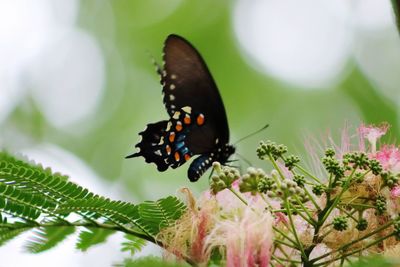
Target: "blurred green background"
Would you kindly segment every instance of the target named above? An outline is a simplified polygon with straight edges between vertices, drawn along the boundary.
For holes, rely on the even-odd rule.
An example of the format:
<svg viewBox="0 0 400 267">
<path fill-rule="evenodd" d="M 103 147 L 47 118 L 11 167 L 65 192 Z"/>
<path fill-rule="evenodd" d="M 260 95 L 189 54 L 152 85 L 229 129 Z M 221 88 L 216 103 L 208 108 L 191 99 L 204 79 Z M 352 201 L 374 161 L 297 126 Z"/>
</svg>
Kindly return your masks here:
<svg viewBox="0 0 400 267">
<path fill-rule="evenodd" d="M 187 38 L 202 54 L 216 80 L 226 108 L 233 142 L 269 123 L 270 127 L 265 131 L 238 144 L 237 151 L 257 166 L 265 166 L 256 158 L 255 151 L 260 139 L 269 139 L 288 145 L 290 151 L 306 157 L 305 140 L 326 140 L 330 133 L 338 143 L 341 131 L 347 124 L 355 128 L 362 122 L 371 123 L 389 122 L 392 126 L 388 139 L 397 140 L 399 132 L 400 45 L 389 0 L 290 0 L 238 1 L 128 0 L 59 0 L 12 0 L 0 2 L 0 146 L 16 153 L 21 153 L 58 171 L 70 175 L 72 180 L 100 194 L 114 198 L 135 201 L 159 198 L 176 193 L 177 189 L 186 186 L 199 193 L 208 187 L 207 173 L 198 183 L 190 183 L 186 177 L 188 164 L 177 169 L 159 173 L 154 165 L 145 164 L 143 158 L 127 160 L 123 158 L 134 151 L 134 145 L 140 140 L 138 133 L 149 123 L 168 118 L 161 99 L 161 86 L 149 54 L 160 61 L 163 43 L 168 34 L 175 33 Z M 72 243 L 43 256 L 22 256 L 18 251 L 22 244 L 14 243 L 1 249 L 9 256 L 2 260 L 5 266 L 21 266 L 29 262 L 30 266 L 54 266 L 54 260 L 63 257 L 65 266 L 86 266 L 94 263 L 98 266 L 108 266 L 122 257 L 116 249 L 119 241 L 112 241 L 83 255 L 72 251 Z M 153 248 L 143 254 L 157 254 Z M 248 167 L 243 161 L 237 161 L 242 168 Z"/>
<path fill-rule="evenodd" d="M 320 138 L 331 132 L 336 138 L 345 124 L 356 126 L 362 121 L 368 123 L 388 122 L 392 125 L 391 136 L 398 137 L 398 96 L 382 73 L 396 82 L 398 69 L 388 61 L 398 59 L 385 52 L 388 42 L 398 42 L 391 15 L 382 11 L 381 18 L 365 22 L 365 10 L 357 11 L 356 1 L 348 7 L 339 0 L 337 6 L 330 4 L 318 4 L 316 10 L 306 11 L 303 7 L 294 12 L 282 12 L 289 7 L 295 8 L 295 2 L 288 1 L 281 7 L 277 1 L 256 2 L 236 1 L 164 1 L 160 0 L 132 1 L 117 0 L 113 1 L 89 1 L 75 2 L 74 6 L 49 4 L 52 18 L 39 23 L 49 23 L 52 29 L 42 34 L 51 45 L 38 48 L 18 78 L 20 95 L 1 122 L 1 137 L 3 146 L 13 151 L 40 151 L 43 144 L 51 144 L 53 150 L 59 149 L 79 159 L 100 178 L 122 186 L 134 200 L 156 198 L 175 193 L 178 188 L 187 186 L 198 192 L 207 188 L 207 175 L 196 184 L 190 184 L 186 178 L 187 164 L 180 168 L 162 173 L 157 172 L 155 166 L 146 164 L 142 158 L 125 160 L 124 156 L 134 151 L 134 145 L 140 140 L 138 134 L 146 124 L 167 118 L 161 99 L 161 87 L 148 54 L 160 61 L 163 42 L 168 34 L 176 33 L 190 40 L 204 57 L 219 87 L 228 115 L 232 142 L 269 123 L 271 127 L 263 133 L 239 143 L 237 151 L 257 166 L 263 164 L 255 157 L 255 149 L 260 139 L 268 139 L 287 144 L 291 151 L 304 155 L 303 142 L 309 136 Z M 289 64 L 298 67 L 285 69 L 279 67 L 280 53 L 301 55 L 288 60 Z M 332 16 L 339 25 L 337 29 L 324 20 L 319 26 L 317 12 L 327 12 L 324 16 Z M 300 56 L 311 52 L 310 61 L 315 57 L 312 52 L 321 53 L 314 62 L 307 62 Z M 336 55 L 344 59 L 338 63 L 323 63 Z M 311 21 L 299 23 L 299 17 L 311 17 Z M 276 55 L 272 61 L 262 59 L 272 53 Z M 334 43 L 341 38 L 346 40 L 339 47 Z M 89 45 L 79 43 L 83 34 Z M 86 177 L 71 177 L 78 183 Z M 313 1 L 304 1 L 303 5 L 314 5 Z M 377 79 L 373 73 L 377 68 L 380 72 Z M 311 33 L 307 28 L 310 24 L 315 28 Z M 359 15 L 350 20 L 352 11 Z M 75 45 L 73 30 L 78 32 Z M 275 46 L 263 45 L 267 40 Z M 296 70 L 303 76 L 296 79 Z M 388 2 L 384 8 L 391 8 Z M 314 42 L 312 33 L 317 36 Z"/>
</svg>

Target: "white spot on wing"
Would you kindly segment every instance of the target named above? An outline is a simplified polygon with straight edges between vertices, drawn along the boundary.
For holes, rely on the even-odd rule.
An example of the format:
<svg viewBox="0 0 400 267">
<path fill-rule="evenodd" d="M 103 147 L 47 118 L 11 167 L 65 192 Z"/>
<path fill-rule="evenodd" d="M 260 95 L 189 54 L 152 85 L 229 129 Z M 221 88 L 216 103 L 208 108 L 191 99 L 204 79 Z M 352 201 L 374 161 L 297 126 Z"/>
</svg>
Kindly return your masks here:
<svg viewBox="0 0 400 267">
<path fill-rule="evenodd" d="M 171 89 L 169 90 L 174 90 L 176 88 L 174 84 L 171 84 L 169 88 Z"/>
<path fill-rule="evenodd" d="M 177 120 L 179 117 L 181 113 L 178 111 L 176 111 L 173 116 L 173 119 Z"/>
<path fill-rule="evenodd" d="M 169 131 L 172 125 L 173 124 L 169 121 L 167 124 L 167 127 L 166 131 Z"/>
<path fill-rule="evenodd" d="M 171 74 L 171 79 L 174 80 L 178 77 L 174 74 Z"/>
<path fill-rule="evenodd" d="M 169 96 L 170 101 L 174 101 L 175 100 L 175 96 L 171 94 Z"/>
<path fill-rule="evenodd" d="M 190 106 L 186 106 L 182 108 L 182 110 L 189 114 L 191 113 L 192 109 Z"/>
</svg>

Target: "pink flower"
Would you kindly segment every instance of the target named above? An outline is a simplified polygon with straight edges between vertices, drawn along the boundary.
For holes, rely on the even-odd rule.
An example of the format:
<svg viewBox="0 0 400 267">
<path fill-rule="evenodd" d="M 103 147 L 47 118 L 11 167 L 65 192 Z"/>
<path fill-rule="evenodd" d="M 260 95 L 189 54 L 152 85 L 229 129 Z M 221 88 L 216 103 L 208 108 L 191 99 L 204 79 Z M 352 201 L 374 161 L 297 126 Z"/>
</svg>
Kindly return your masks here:
<svg viewBox="0 0 400 267">
<path fill-rule="evenodd" d="M 371 145 L 371 149 L 372 153 L 376 153 L 376 143 L 378 139 L 382 136 L 386 134 L 386 133 L 389 128 L 389 124 L 383 122 L 380 126 L 376 127 L 372 125 L 361 125 L 358 129 L 360 135 L 368 140 Z"/>
<path fill-rule="evenodd" d="M 393 145 L 384 145 L 377 153 L 376 151 L 375 157 L 381 164 L 384 170 L 389 171 L 390 171 L 395 174 L 400 173 L 400 152 L 399 148 L 398 148 Z"/>
<path fill-rule="evenodd" d="M 241 213 L 237 213 L 234 218 L 220 218 L 216 223 L 214 228 L 209 235 L 206 242 L 207 244 L 207 250 L 211 250 L 216 247 L 224 246 L 226 249 L 226 266 L 233 267 L 253 267 L 257 266 L 262 267 L 267 267 L 270 263 L 273 233 L 272 227 L 273 218 L 270 213 L 263 211 L 258 211 L 248 206 L 245 205 Z"/>
<path fill-rule="evenodd" d="M 390 195 L 392 199 L 394 199 L 400 197 L 400 186 L 398 185 L 396 186 L 394 186 L 390 191 Z"/>
<path fill-rule="evenodd" d="M 288 223 L 288 219 L 286 215 L 284 213 L 280 212 L 277 212 L 273 215 L 275 215 L 275 225 L 278 225 L 281 221 L 283 224 L 287 224 Z"/>
</svg>

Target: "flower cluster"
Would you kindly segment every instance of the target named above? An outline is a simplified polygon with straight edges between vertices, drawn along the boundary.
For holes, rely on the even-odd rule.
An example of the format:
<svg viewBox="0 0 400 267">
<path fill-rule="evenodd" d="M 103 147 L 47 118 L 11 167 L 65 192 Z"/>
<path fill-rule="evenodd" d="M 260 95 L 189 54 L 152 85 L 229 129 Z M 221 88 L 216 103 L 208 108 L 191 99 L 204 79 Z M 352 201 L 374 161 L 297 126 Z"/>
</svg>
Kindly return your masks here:
<svg viewBox="0 0 400 267">
<path fill-rule="evenodd" d="M 228 266 L 317 266 L 328 266 L 355 259 L 360 255 L 379 254 L 393 257 L 395 251 L 400 251 L 400 156 L 400 149 L 392 144 L 380 144 L 379 140 L 389 128 L 386 123 L 380 126 L 362 125 L 358 130 L 358 138 L 366 140 L 367 144 L 362 143 L 357 150 L 352 150 L 350 142 L 326 148 L 321 155 L 319 164 L 325 169 L 323 174 L 315 175 L 304 167 L 299 157 L 295 155 L 288 155 L 288 147 L 269 141 L 261 142 L 257 150 L 258 157 L 271 163 L 273 169 L 266 173 L 263 169 L 250 167 L 241 175 L 237 169 L 213 163 L 214 173 L 210 181 L 210 190 L 205 193 L 196 201 L 188 189 L 184 190 L 188 198 L 188 211 L 174 226 L 163 230 L 157 238 L 169 251 L 179 257 L 187 259 L 198 265 L 206 265 L 211 262 Z"/>
</svg>

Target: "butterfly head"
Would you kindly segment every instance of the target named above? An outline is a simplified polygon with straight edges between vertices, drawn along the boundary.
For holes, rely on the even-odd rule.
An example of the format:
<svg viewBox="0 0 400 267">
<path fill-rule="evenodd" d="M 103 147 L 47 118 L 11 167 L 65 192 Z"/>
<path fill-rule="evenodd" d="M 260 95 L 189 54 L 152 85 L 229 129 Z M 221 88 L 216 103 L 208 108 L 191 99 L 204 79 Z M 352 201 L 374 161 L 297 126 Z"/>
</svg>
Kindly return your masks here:
<svg viewBox="0 0 400 267">
<path fill-rule="evenodd" d="M 219 154 L 217 159 L 216 157 L 216 161 L 218 161 L 222 163 L 223 164 L 227 162 L 230 156 L 234 154 L 235 152 L 235 147 L 231 145 L 227 144 L 221 148 L 221 152 Z"/>
</svg>

